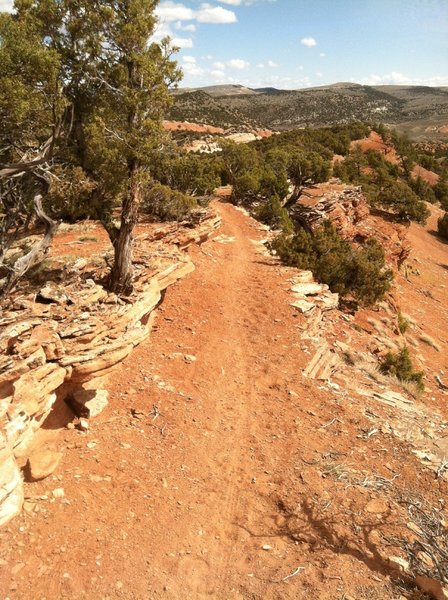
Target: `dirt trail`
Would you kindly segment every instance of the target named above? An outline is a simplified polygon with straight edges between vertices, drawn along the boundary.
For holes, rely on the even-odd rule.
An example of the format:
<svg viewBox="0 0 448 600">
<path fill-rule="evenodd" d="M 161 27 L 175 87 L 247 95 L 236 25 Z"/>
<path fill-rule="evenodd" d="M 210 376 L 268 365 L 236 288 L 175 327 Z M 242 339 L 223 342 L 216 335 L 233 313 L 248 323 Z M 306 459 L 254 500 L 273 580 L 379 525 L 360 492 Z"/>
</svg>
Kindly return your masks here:
<svg viewBox="0 0 448 600">
<path fill-rule="evenodd" d="M 263 522 L 270 514 L 264 497 L 270 494 L 276 469 L 266 446 L 282 436 L 283 431 L 271 434 L 270 429 L 277 420 L 279 397 L 287 395 L 287 385 L 293 385 L 300 370 L 300 362 L 292 359 L 298 352 L 298 336 L 292 309 L 288 306 L 287 281 L 281 279 L 270 261 L 260 251 L 258 227 L 229 205 L 219 206 L 225 222 L 216 242 L 195 253 L 196 273 L 168 294 L 161 310 L 157 333 L 151 339 L 157 351 L 148 356 L 155 366 L 149 370 L 187 396 L 181 397 L 182 405 L 171 392 L 161 396 L 159 426 L 167 422 L 165 449 L 158 458 L 161 480 L 166 490 L 162 495 L 159 516 L 167 535 L 159 567 L 166 569 L 165 598 L 237 597 L 241 579 L 247 579 L 253 569 L 250 547 L 258 556 L 269 539 L 253 539 L 247 528 L 249 515 L 257 531 L 263 532 Z M 281 372 L 289 354 L 294 366 L 291 373 Z M 169 423 L 178 409 L 178 428 Z M 190 355 L 198 359 L 191 363 L 182 357 Z"/>
<path fill-rule="evenodd" d="M 403 472 L 403 452 L 393 440 L 371 438 L 354 445 L 353 441 L 371 426 L 362 412 L 350 407 L 349 412 L 335 395 L 302 378 L 301 372 L 313 351 L 300 337 L 303 321 L 290 305 L 290 272 L 262 253 L 260 226 L 227 203 L 217 204 L 224 223 L 215 240 L 192 250 L 196 272 L 167 290 L 152 336 L 133 353 L 110 378 L 111 405 L 92 425 L 88 435 L 70 429 L 60 431 L 58 446 L 64 450 L 64 460 L 54 477 L 27 486 L 27 510 L 0 533 L 0 598 L 28 600 L 69 598 L 147 600 L 319 599 L 342 598 L 353 591 L 356 598 L 389 598 L 387 571 L 369 535 L 387 522 L 396 523 L 392 515 L 364 515 L 363 509 L 375 494 L 365 488 L 348 488 L 336 478 L 323 475 L 326 460 L 351 460 L 354 464 Z M 47 426 L 56 430 L 67 415 L 62 407 Z M 52 490 L 64 487 L 65 498 L 52 499 Z M 416 481 L 411 458 L 409 462 L 409 483 Z M 422 486 L 429 485 L 430 475 L 419 475 Z M 380 595 L 355 595 L 362 588 Z"/>
</svg>

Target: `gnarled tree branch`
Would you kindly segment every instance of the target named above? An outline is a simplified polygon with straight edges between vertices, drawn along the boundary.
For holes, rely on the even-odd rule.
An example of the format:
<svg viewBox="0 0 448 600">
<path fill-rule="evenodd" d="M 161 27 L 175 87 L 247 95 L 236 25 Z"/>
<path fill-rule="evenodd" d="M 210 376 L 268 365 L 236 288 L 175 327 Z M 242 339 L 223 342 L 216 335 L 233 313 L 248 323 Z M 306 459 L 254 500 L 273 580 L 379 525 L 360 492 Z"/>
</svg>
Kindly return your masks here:
<svg viewBox="0 0 448 600">
<path fill-rule="evenodd" d="M 45 212 L 42 206 L 42 196 L 38 193 L 33 200 L 33 207 L 36 215 L 45 225 L 45 233 L 43 238 L 33 246 L 29 252 L 15 262 L 8 275 L 5 283 L 1 292 L 2 295 L 9 293 L 30 268 L 42 261 L 50 247 L 59 225 L 59 223 L 51 219 Z"/>
</svg>

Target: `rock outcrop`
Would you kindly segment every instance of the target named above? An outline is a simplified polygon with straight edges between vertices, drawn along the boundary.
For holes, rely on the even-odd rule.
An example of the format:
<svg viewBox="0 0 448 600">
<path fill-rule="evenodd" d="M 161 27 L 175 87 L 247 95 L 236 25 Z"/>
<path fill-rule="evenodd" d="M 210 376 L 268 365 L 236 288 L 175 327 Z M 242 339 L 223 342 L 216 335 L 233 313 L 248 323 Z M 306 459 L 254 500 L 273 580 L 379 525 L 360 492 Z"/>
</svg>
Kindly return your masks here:
<svg viewBox="0 0 448 600">
<path fill-rule="evenodd" d="M 61 285 L 50 282 L 41 288 L 39 293 L 10 300 L 10 306 L 0 316 L 0 526 L 20 512 L 23 501 L 23 480 L 15 458 L 25 456 L 36 431 L 40 428 L 49 414 L 59 395 L 70 396 L 84 417 L 94 416 L 107 402 L 107 397 L 84 388 L 84 383 L 105 375 L 132 352 L 149 334 L 152 324 L 151 314 L 160 301 L 163 290 L 194 269 L 194 264 L 183 250 L 193 243 L 199 243 L 207 239 L 220 223 L 220 218 L 215 215 L 203 215 L 195 228 L 167 226 L 158 230 L 151 236 L 140 236 L 136 253 L 140 263 L 150 247 L 153 260 L 144 263 L 146 268 L 137 270 L 136 290 L 133 297 L 125 302 L 90 279 L 76 278 L 74 283 Z M 52 465 L 31 465 L 31 477 L 36 479 Z"/>
<path fill-rule="evenodd" d="M 336 183 L 332 185 L 324 184 L 315 186 L 308 191 L 304 192 L 291 212 L 291 217 L 300 224 L 313 231 L 321 226 L 326 219 L 331 221 L 344 239 L 351 240 L 358 234 L 357 225 L 369 216 L 370 212 L 365 198 L 360 187 L 342 185 Z"/>
<path fill-rule="evenodd" d="M 371 214 L 367 201 L 360 186 L 354 186 L 343 184 L 336 178 L 327 183 L 317 185 L 307 189 L 301 196 L 290 212 L 293 219 L 300 225 L 312 233 L 323 225 L 324 221 L 330 220 L 344 239 L 358 246 L 362 246 L 368 239 L 374 237 L 382 244 L 389 264 L 398 267 L 408 258 L 411 248 L 406 238 L 407 228 L 403 225 L 391 222 Z"/>
</svg>

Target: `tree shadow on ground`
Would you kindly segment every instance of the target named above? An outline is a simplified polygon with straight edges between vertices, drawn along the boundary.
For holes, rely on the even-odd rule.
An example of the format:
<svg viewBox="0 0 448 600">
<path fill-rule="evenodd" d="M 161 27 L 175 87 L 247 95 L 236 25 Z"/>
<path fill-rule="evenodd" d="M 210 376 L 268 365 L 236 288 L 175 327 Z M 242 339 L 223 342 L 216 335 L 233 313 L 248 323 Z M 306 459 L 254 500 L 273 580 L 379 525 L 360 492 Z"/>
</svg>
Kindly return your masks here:
<svg viewBox="0 0 448 600">
<path fill-rule="evenodd" d="M 400 224 L 405 226 L 409 226 L 412 222 L 408 219 L 404 219 L 399 217 L 399 216 L 385 210 L 381 209 L 377 207 L 370 207 L 370 214 L 381 218 L 386 221 L 395 224 Z"/>
<path fill-rule="evenodd" d="M 377 546 L 371 541 L 370 534 L 380 526 L 388 524 L 394 525 L 395 521 L 390 514 L 382 515 L 380 522 L 377 515 L 369 515 L 364 522 L 358 523 L 353 520 L 350 525 L 353 533 L 348 533 L 348 515 L 340 512 L 323 512 L 321 507 L 312 503 L 307 499 L 303 500 L 296 509 L 291 509 L 281 499 L 276 501 L 276 512 L 273 516 L 275 524 L 274 528 L 271 532 L 256 533 L 246 526 L 236 524 L 254 537 L 267 538 L 284 538 L 296 543 L 308 545 L 312 553 L 326 549 L 335 554 L 344 554 L 364 563 L 370 571 L 385 576 L 393 575 L 408 583 L 405 577 L 392 568 L 388 561 L 383 558 Z"/>
<path fill-rule="evenodd" d="M 428 233 L 435 238 L 441 243 L 444 245 L 448 245 L 448 240 L 444 239 L 439 233 L 438 231 L 434 230 L 429 230 Z"/>
</svg>

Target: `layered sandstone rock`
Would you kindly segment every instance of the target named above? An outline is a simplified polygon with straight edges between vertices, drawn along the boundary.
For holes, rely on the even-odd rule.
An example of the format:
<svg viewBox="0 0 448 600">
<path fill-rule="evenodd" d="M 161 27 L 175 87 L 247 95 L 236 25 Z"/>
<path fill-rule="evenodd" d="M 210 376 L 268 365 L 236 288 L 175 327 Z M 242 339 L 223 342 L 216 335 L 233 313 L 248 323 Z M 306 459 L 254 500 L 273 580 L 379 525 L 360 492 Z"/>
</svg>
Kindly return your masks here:
<svg viewBox="0 0 448 600">
<path fill-rule="evenodd" d="M 321 227 L 325 220 L 331 221 L 344 239 L 351 240 L 356 236 L 358 224 L 369 216 L 370 211 L 360 186 L 349 186 L 337 183 L 317 185 L 303 193 L 296 205 L 292 208 L 291 215 L 298 223 L 313 231 Z"/>
<path fill-rule="evenodd" d="M 291 210 L 291 216 L 299 225 L 312 232 L 316 231 L 326 220 L 330 220 L 344 239 L 358 246 L 362 246 L 368 239 L 374 237 L 384 246 L 387 262 L 398 268 L 409 256 L 411 247 L 406 238 L 406 227 L 397 223 L 390 222 L 372 215 L 361 187 L 343 184 L 338 180 L 331 180 L 330 182 L 313 186 L 305 191 Z"/>
<path fill-rule="evenodd" d="M 70 394 L 79 407 L 83 405 L 86 416 L 92 416 L 108 403 L 105 395 L 95 398 L 94 391 L 85 389 L 84 384 L 106 374 L 132 352 L 149 334 L 152 324 L 151 314 L 161 300 L 162 291 L 182 277 L 194 270 L 194 265 L 184 250 L 191 244 L 204 242 L 220 224 L 220 217 L 203 211 L 195 227 L 165 226 L 152 236 L 141 236 L 136 247 L 137 276 L 135 296 L 125 302 L 90 279 L 83 280 L 78 277 L 70 284 L 59 285 L 50 281 L 29 298 L 10 299 L 11 309 L 0 314 L 0 526 L 20 512 L 23 501 L 23 480 L 15 458 L 25 457 L 35 434 L 49 414 L 63 385 L 66 394 Z M 42 459 L 29 465 L 31 479 L 39 479 L 54 467 Z"/>
</svg>

